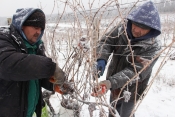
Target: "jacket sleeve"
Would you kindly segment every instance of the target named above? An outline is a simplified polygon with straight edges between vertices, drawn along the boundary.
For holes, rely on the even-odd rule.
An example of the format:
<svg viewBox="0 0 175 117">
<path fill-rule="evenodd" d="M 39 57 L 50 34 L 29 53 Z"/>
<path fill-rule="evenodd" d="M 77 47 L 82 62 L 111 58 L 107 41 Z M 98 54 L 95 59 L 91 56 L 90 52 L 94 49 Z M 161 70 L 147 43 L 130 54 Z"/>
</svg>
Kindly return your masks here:
<svg viewBox="0 0 175 117">
<path fill-rule="evenodd" d="M 42 87 L 50 91 L 53 91 L 53 83 L 49 82 L 49 78 L 45 78 L 47 79 L 41 79 L 41 87 Z"/>
<path fill-rule="evenodd" d="M 52 60 L 51 58 L 46 57 L 38 55 L 28 54 L 22 53 L 17 51 L 17 50 L 14 46 L 9 40 L 8 38 L 4 38 L 3 36 L 0 36 L 0 78 L 5 80 L 14 81 L 27 81 L 33 79 L 38 79 L 47 78 L 51 77 L 54 73 L 56 65 Z"/>
<path fill-rule="evenodd" d="M 114 50 L 115 49 L 115 45 L 117 45 L 118 38 L 119 34 L 118 36 L 118 31 L 116 27 L 115 27 L 106 34 L 102 37 L 97 46 L 97 59 L 103 59 L 107 61 L 109 57 Z"/>
<path fill-rule="evenodd" d="M 134 51 L 134 56 L 135 54 L 134 60 L 137 74 L 138 73 L 139 73 L 145 65 L 144 64 L 145 61 L 148 62 L 149 62 L 157 55 L 160 50 L 160 45 L 158 45 L 157 43 L 151 46 L 146 49 L 142 47 L 138 48 L 135 50 Z M 112 76 L 111 75 L 108 79 L 110 80 L 112 88 L 111 88 L 112 90 L 123 87 L 127 82 L 129 80 L 135 76 L 136 74 L 133 67 L 131 58 L 126 58 L 128 62 L 128 64 L 124 69 L 119 72 L 118 72 Z M 158 59 L 157 57 L 147 68 L 140 73 L 138 77 L 131 81 L 131 83 L 135 83 L 137 78 L 139 82 L 142 82 L 144 79 L 149 78 L 150 78 L 151 72 L 152 74 L 152 69 Z M 141 58 L 145 60 L 144 61 L 138 59 L 137 57 L 143 57 Z M 139 52 L 139 53 L 136 52 L 140 51 Z M 138 55 L 140 56 L 137 56 Z"/>
</svg>

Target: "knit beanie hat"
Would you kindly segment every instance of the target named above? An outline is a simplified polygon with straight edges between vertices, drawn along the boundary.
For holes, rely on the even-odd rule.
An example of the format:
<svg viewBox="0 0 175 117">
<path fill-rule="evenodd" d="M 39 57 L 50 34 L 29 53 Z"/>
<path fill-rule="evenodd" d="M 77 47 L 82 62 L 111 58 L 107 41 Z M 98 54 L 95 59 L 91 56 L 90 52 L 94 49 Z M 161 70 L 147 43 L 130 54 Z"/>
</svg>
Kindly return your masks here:
<svg viewBox="0 0 175 117">
<path fill-rule="evenodd" d="M 36 11 L 34 12 L 27 18 L 23 24 L 23 26 L 29 26 L 40 27 L 43 31 L 45 28 L 45 24 L 46 20 L 45 22 L 45 16 L 43 12 L 39 11 Z"/>
</svg>

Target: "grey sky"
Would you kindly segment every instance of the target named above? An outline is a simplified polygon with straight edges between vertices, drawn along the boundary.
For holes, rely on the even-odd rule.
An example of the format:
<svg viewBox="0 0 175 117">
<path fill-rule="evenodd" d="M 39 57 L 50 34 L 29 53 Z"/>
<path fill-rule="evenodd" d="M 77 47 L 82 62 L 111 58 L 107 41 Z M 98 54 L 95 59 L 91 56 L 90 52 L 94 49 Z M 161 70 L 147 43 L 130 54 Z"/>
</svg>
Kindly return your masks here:
<svg viewBox="0 0 175 117">
<path fill-rule="evenodd" d="M 32 7 L 36 7 L 34 8 L 38 7 L 41 8 L 42 5 L 43 10 L 45 13 L 46 14 L 51 14 L 54 4 L 54 0 L 0 0 L 0 17 L 10 17 L 15 13 L 16 9 L 21 8 Z M 58 5 L 57 7 L 57 4 L 54 12 L 55 13 L 61 12 L 59 13 L 61 13 L 64 7 L 64 3 L 58 2 L 59 1 L 66 1 L 64 0 L 56 0 Z M 95 1 L 92 8 L 98 8 L 103 4 L 109 0 L 96 0 Z M 82 3 L 86 8 L 87 9 L 89 8 L 89 4 L 87 3 L 92 3 L 93 0 L 79 0 L 84 2 Z M 126 3 L 134 1 L 139 1 L 137 0 L 117 0 L 121 3 Z M 68 8 L 67 7 L 66 12 L 71 12 L 71 10 L 72 9 Z M 68 0 L 71 1 L 75 1 L 73 0 Z M 112 0 L 110 0 L 111 2 Z M 114 0 L 112 1 L 116 1 Z"/>
</svg>

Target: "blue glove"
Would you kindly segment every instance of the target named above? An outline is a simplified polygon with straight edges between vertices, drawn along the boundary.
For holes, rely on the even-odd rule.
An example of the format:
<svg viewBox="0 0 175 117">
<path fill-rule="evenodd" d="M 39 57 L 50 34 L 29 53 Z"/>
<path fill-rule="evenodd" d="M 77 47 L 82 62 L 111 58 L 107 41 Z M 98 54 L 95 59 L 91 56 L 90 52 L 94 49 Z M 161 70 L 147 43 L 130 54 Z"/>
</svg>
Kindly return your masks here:
<svg viewBox="0 0 175 117">
<path fill-rule="evenodd" d="M 98 59 L 100 60 L 97 60 L 97 67 L 98 77 L 102 76 L 104 72 L 106 64 L 106 61 L 102 59 Z"/>
</svg>

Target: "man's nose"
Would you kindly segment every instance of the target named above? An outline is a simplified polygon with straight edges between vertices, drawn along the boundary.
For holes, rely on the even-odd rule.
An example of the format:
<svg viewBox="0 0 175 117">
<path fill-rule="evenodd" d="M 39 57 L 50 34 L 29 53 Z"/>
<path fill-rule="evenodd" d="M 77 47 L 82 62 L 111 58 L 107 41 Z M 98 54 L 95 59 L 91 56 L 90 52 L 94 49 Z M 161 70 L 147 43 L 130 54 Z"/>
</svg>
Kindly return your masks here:
<svg viewBox="0 0 175 117">
<path fill-rule="evenodd" d="M 134 28 L 135 32 L 140 32 L 140 28 L 138 27 L 136 27 Z"/>
</svg>

